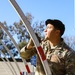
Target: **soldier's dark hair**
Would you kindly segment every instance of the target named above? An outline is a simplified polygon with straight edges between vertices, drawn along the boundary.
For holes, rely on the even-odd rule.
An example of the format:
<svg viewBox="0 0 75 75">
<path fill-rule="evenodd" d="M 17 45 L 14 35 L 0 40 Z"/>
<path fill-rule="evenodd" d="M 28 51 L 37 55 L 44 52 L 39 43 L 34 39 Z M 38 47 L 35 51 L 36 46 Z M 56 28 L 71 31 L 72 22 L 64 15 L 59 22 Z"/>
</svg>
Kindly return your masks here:
<svg viewBox="0 0 75 75">
<path fill-rule="evenodd" d="M 63 35 L 65 30 L 65 25 L 59 20 L 55 19 L 51 20 L 53 19 L 47 19 L 45 22 L 46 25 L 51 24 L 57 29 L 60 30 L 60 35 L 62 36 Z"/>
</svg>

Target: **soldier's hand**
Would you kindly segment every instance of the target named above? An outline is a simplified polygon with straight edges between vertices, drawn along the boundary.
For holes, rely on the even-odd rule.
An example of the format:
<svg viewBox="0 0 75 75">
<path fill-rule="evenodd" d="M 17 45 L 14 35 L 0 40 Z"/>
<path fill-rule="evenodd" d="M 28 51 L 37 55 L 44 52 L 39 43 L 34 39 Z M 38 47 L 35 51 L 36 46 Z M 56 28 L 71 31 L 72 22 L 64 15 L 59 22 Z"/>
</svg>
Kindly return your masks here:
<svg viewBox="0 0 75 75">
<path fill-rule="evenodd" d="M 34 44 L 31 38 L 30 39 L 27 45 L 27 49 L 33 48 Z"/>
<path fill-rule="evenodd" d="M 30 37 L 30 39 L 27 45 L 27 49 L 33 48 L 34 44 L 32 39 Z M 41 42 L 41 38 L 39 37 L 37 33 L 35 33 L 36 36 L 39 42 Z"/>
</svg>

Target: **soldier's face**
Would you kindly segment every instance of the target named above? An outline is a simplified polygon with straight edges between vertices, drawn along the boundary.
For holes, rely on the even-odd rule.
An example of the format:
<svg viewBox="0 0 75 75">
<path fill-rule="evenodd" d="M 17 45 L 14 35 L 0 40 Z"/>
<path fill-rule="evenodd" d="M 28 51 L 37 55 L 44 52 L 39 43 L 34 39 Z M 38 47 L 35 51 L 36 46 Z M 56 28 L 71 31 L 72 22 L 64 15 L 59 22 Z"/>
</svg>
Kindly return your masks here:
<svg viewBox="0 0 75 75">
<path fill-rule="evenodd" d="M 44 29 L 45 35 L 45 39 L 48 40 L 52 40 L 56 38 L 56 30 L 52 24 L 48 24 L 45 30 Z"/>
</svg>

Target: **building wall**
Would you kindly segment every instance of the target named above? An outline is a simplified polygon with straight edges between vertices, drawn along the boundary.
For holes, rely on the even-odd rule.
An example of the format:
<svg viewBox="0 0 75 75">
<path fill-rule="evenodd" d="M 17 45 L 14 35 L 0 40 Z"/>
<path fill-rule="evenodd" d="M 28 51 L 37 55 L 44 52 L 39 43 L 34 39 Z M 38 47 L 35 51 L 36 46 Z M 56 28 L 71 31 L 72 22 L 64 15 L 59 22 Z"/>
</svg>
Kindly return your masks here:
<svg viewBox="0 0 75 75">
<path fill-rule="evenodd" d="M 7 62 L 0 61 L 0 75 L 20 75 L 20 73 L 17 67 L 14 62 L 10 62 L 14 68 L 14 70 L 11 68 L 8 67 L 8 65 L 11 67 L 10 64 Z M 26 72 L 25 66 L 23 62 L 17 62 L 19 66 L 19 67 L 23 75 L 28 75 L 28 74 L 26 74 L 27 71 Z M 28 65 L 32 73 L 34 73 L 35 72 L 35 67 L 32 66 L 31 63 L 28 63 Z M 15 74 L 14 70 L 16 71 L 16 74 Z M 9 64 L 7 65 L 7 64 Z M 34 75 L 34 74 L 33 75 Z"/>
</svg>

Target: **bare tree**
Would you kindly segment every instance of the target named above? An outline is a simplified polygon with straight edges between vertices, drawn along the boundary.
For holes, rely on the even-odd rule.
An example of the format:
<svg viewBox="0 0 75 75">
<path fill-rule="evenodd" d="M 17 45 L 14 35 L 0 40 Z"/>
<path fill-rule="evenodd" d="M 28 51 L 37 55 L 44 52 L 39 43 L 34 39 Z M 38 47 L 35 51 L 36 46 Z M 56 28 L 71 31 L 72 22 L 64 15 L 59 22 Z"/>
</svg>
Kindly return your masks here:
<svg viewBox="0 0 75 75">
<path fill-rule="evenodd" d="M 66 36 L 65 35 L 64 39 L 68 46 L 69 45 L 74 51 L 75 49 L 75 36 L 68 36 L 70 37 Z"/>
</svg>

